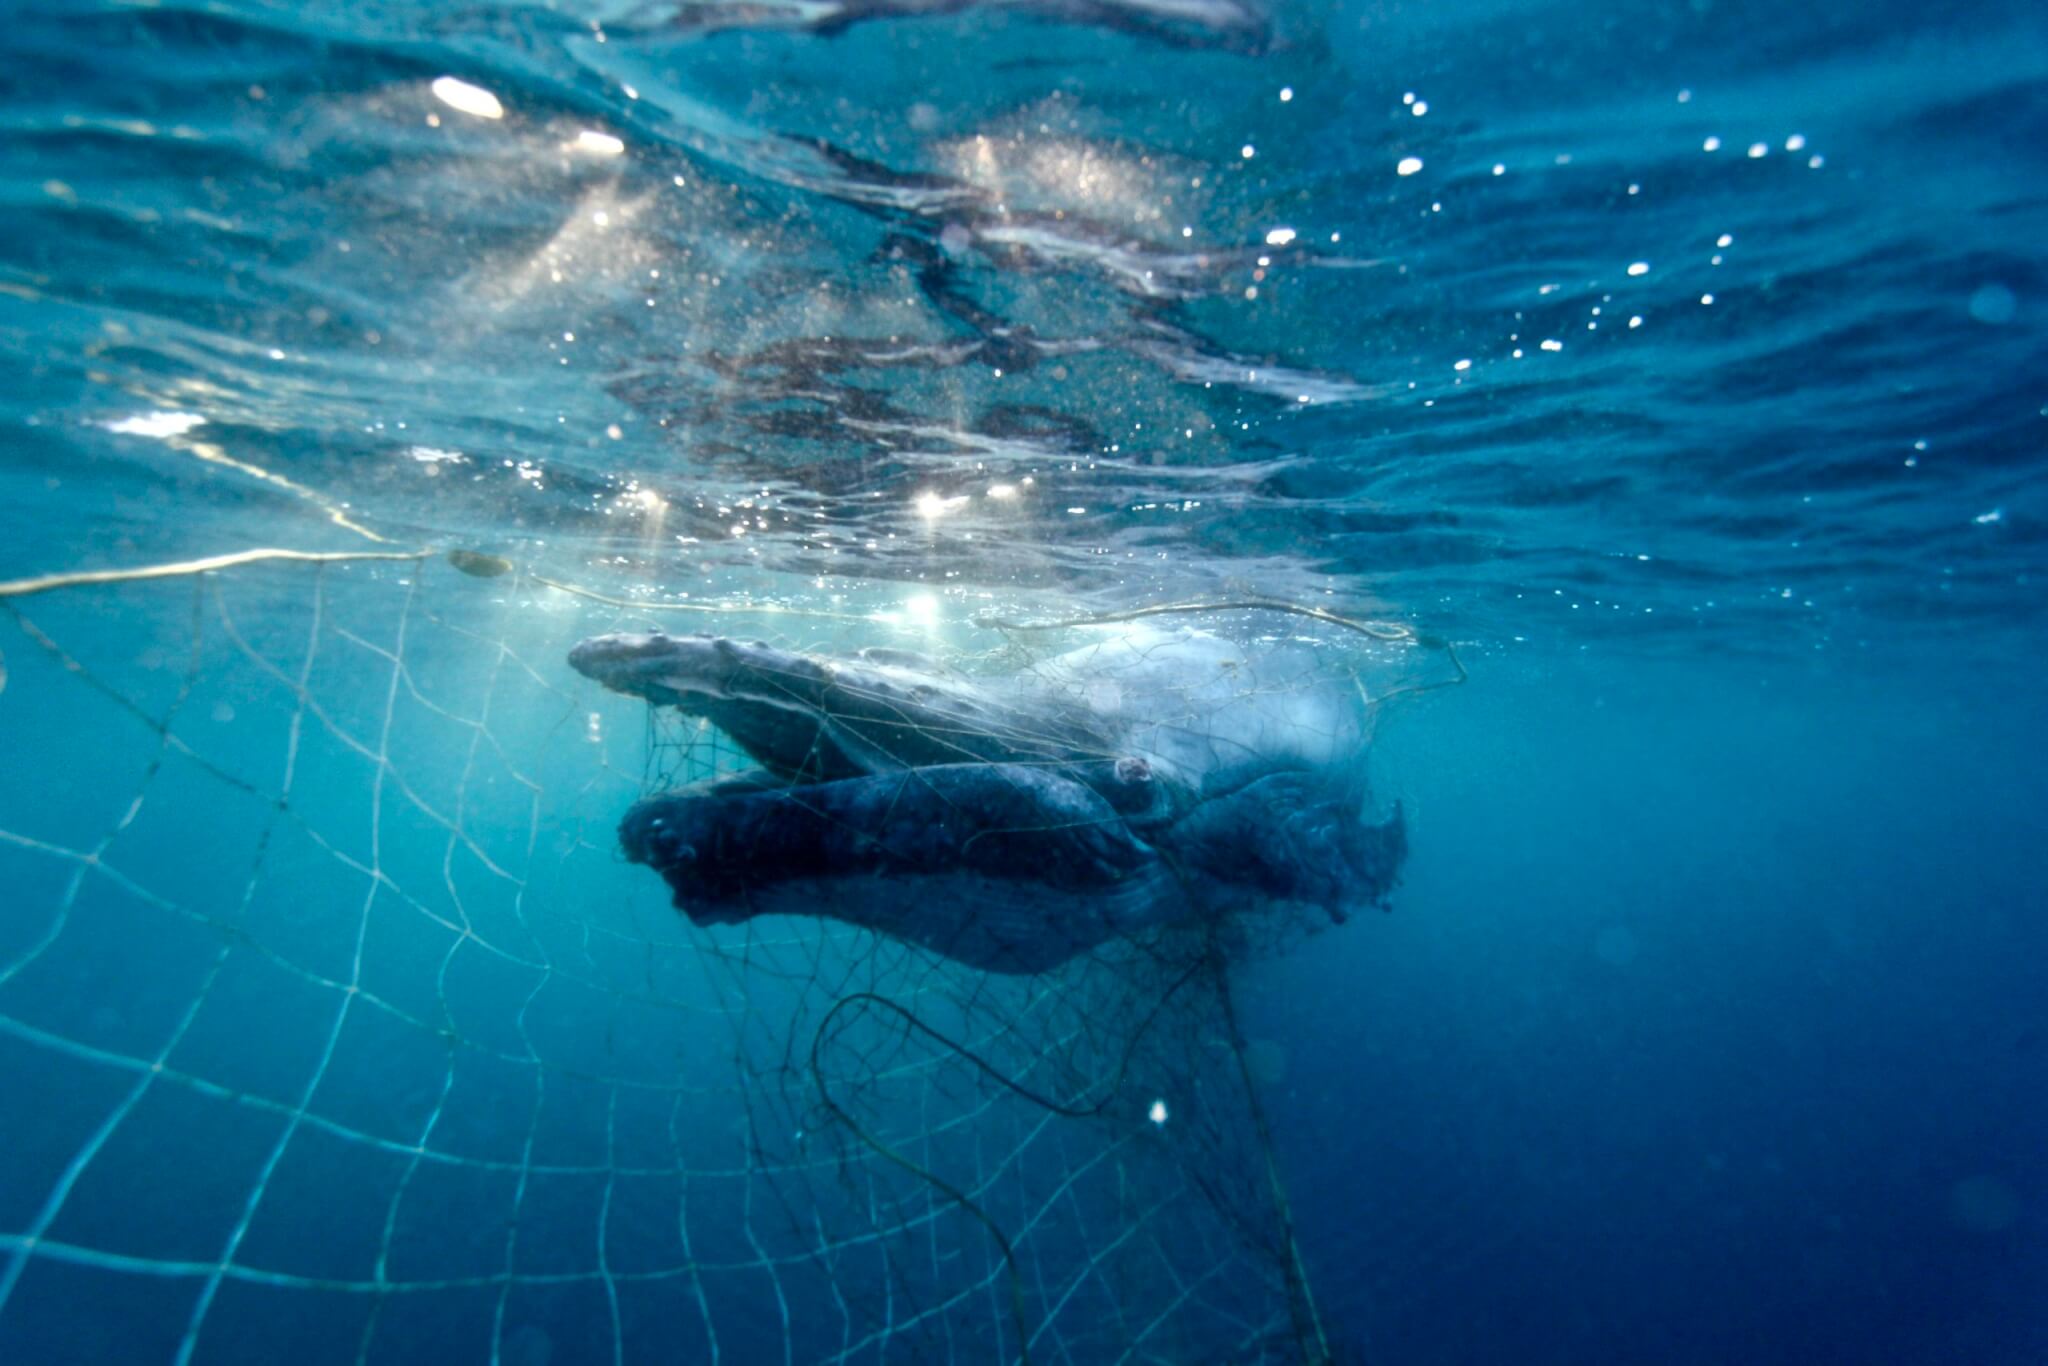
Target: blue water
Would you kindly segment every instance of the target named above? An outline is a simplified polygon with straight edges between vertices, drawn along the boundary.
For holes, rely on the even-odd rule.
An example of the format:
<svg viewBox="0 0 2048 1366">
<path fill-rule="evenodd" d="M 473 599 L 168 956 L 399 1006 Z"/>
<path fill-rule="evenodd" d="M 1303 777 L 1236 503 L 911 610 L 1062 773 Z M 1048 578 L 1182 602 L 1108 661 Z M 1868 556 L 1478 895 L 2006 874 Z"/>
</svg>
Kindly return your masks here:
<svg viewBox="0 0 2048 1366">
<path fill-rule="evenodd" d="M 776 952 L 829 976 L 793 921 L 754 972 L 706 949 L 611 841 L 648 759 L 639 709 L 580 687 L 566 646 L 653 603 L 719 606 L 685 626 L 832 644 L 985 651 L 972 621 L 1256 595 L 1397 623 L 1458 652 L 1470 681 L 1387 704 L 1371 759 L 1374 792 L 1408 812 L 1412 855 L 1393 907 L 1244 966 L 1238 998 L 1300 1252 L 1336 1361 L 2039 1362 L 2048 1357 L 2048 935 L 2043 931 L 2048 375 L 2048 19 L 2038 5 L 1520 4 L 722 4 L 664 0 L 305 5 L 8 4 L 0 49 L 0 580 L 155 565 L 261 547 L 357 555 L 476 550 L 518 569 L 477 581 L 432 560 L 282 564 L 0 600 L 0 1361 L 1017 1360 L 1002 1273 L 983 1228 L 921 1186 L 803 1173 L 830 1121 L 789 1053 L 772 1096 L 748 1093 L 776 1019 L 817 1009 Z M 1220 1224 L 1177 1238 L 1132 1215 L 1177 1203 L 1033 1116 L 974 1110 L 942 1060 L 917 1112 L 884 1113 L 1026 1240 L 1034 1360 L 1298 1360 L 1302 1332 L 1248 1329 Z M 886 1268 L 839 1231 L 873 1223 L 916 1244 Z"/>
</svg>

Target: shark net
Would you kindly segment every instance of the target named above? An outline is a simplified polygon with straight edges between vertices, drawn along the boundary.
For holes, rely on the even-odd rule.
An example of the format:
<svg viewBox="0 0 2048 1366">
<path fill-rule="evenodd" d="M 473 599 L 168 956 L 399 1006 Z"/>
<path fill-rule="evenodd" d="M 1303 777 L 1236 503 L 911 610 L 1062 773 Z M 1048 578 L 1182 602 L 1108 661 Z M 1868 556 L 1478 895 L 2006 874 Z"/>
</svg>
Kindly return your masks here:
<svg viewBox="0 0 2048 1366">
<path fill-rule="evenodd" d="M 0 887 L 0 1084 L 12 1099 L 0 1116 L 0 1360 L 585 1361 L 1328 1361 L 1334 1354 L 1299 1251 L 1230 986 L 1248 937 L 1207 923 L 1155 926 L 1034 973 L 993 973 L 835 919 L 772 915 L 703 929 L 672 907 L 662 882 L 620 857 L 619 818 L 643 796 L 750 767 L 751 757 L 711 723 L 596 687 L 564 663 L 578 639 L 612 630 L 727 631 L 828 653 L 875 642 L 877 623 L 735 609 L 680 619 L 459 552 L 457 556 L 231 557 L 211 569 L 0 584 Z M 1345 637 L 1371 668 L 1367 712 L 1430 651 L 1397 629 L 1362 634 L 1298 612 L 1288 629 Z M 958 661 L 968 671 L 1017 672 L 1054 653 L 1059 632 L 990 627 Z"/>
</svg>

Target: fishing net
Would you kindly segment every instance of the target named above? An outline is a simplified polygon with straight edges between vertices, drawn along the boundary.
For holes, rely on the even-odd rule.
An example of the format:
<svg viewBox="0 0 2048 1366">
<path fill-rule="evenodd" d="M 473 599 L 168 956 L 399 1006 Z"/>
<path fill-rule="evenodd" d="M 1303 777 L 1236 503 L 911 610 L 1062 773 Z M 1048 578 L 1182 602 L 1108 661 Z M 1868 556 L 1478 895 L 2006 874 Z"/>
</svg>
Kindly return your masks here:
<svg viewBox="0 0 2048 1366">
<path fill-rule="evenodd" d="M 774 915 L 701 928 L 620 851 L 619 820 L 636 800 L 755 767 L 755 757 L 709 721 L 598 687 L 565 663 L 576 641 L 608 631 L 699 630 L 840 657 L 901 634 L 871 617 L 634 606 L 480 556 L 227 557 L 208 571 L 0 584 L 0 887 L 0 1084 L 11 1099 L 0 1116 L 0 1357 L 8 1360 L 583 1361 L 1318 1361 L 1330 1359 L 1231 995 L 1233 962 L 1313 930 L 1303 915 L 1202 916 L 1107 939 L 1041 972 L 983 972 L 914 942 L 832 918 Z M 1406 634 L 1311 612 L 1214 610 L 1162 618 L 1177 627 L 1257 620 L 1249 640 L 1314 642 L 1368 721 L 1383 698 L 1443 677 L 1444 655 Z M 1004 624 L 965 631 L 942 667 L 965 678 L 1018 677 L 1117 627 Z M 1186 696 L 1191 713 L 1224 684 L 1208 679 Z"/>
</svg>

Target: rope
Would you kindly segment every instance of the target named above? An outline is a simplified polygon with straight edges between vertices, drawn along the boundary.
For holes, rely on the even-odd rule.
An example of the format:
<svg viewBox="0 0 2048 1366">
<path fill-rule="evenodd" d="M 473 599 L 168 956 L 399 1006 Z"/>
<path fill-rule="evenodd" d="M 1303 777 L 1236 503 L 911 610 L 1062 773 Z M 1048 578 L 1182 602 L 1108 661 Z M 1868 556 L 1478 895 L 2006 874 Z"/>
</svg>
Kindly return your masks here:
<svg viewBox="0 0 2048 1366">
<path fill-rule="evenodd" d="M 1253 597 L 1248 598 L 1156 605 L 1119 612 L 1095 614 L 1052 621 L 1026 622 L 988 616 L 973 618 L 974 624 L 986 628 L 1032 632 L 1120 623 L 1159 615 L 1248 610 L 1274 611 L 1325 622 L 1384 641 L 1405 643 L 1419 640 L 1413 629 L 1398 623 L 1362 621 L 1323 609 L 1280 600 Z"/>
<path fill-rule="evenodd" d="M 1291 1206 L 1279 1168 L 1267 1116 L 1251 1072 L 1222 953 L 1212 949 L 1216 990 L 1233 1053 L 1238 1064 L 1250 1113 L 1264 1161 L 1265 1173 L 1286 1254 L 1285 1274 L 1289 1291 L 1288 1302 L 1298 1346 L 1302 1349 L 1305 1366 L 1331 1366 L 1334 1358 L 1315 1300 L 1302 1253 L 1295 1234 Z"/>
<path fill-rule="evenodd" d="M 421 561 L 432 555 L 430 551 L 392 552 L 314 552 L 275 548 L 259 548 L 198 559 L 126 569 L 113 569 L 50 574 L 0 582 L 0 598 L 24 597 L 69 587 L 163 579 L 200 574 L 250 563 L 274 561 L 321 563 L 356 561 Z"/>
<path fill-rule="evenodd" d="M 1034 1105 L 1069 1119 L 1099 1116 L 1117 1096 L 1137 1048 L 1168 1003 L 1204 963 L 1193 963 L 1162 993 L 1130 1036 L 1101 1098 L 1089 1106 L 1075 1106 L 1056 1101 L 1016 1080 L 961 1042 L 929 1024 L 899 1002 L 869 991 L 852 993 L 838 1000 L 821 1020 L 814 1034 L 808 1063 L 824 1107 L 866 1147 L 944 1194 L 980 1222 L 1000 1249 L 1005 1265 L 1011 1313 L 1018 1334 L 1020 1366 L 1030 1366 L 1030 1336 L 1026 1327 L 1021 1276 L 1012 1242 L 971 1196 L 935 1172 L 899 1152 L 861 1126 L 831 1094 L 820 1058 L 829 1028 L 840 1013 L 855 1005 L 871 1005 L 895 1014 L 909 1028 L 970 1063 L 985 1076 Z"/>
</svg>

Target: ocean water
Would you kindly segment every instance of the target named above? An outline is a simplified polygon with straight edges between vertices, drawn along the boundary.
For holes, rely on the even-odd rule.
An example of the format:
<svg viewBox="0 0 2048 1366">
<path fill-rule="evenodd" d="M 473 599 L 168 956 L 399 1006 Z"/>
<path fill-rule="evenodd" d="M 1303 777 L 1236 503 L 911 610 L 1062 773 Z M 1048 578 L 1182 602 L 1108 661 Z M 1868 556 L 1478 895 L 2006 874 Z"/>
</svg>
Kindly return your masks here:
<svg viewBox="0 0 2048 1366">
<path fill-rule="evenodd" d="M 0 1362 L 1108 1361 L 2032 1363 L 2048 1360 L 2048 691 L 2048 15 L 2038 5 L 1500 4 L 831 0 L 104 4 L 8 3 L 0 57 Z M 1371 623 L 1372 800 L 1405 813 L 1410 854 L 1389 909 L 1241 954 L 1196 992 L 1116 955 L 1040 979 L 992 979 L 807 916 L 695 927 L 617 850 L 617 820 L 651 786 L 731 765 L 730 747 L 578 677 L 568 647 L 607 629 L 703 630 L 820 651 L 886 646 L 1000 671 L 1052 648 L 984 623 L 1259 599 Z"/>
</svg>

